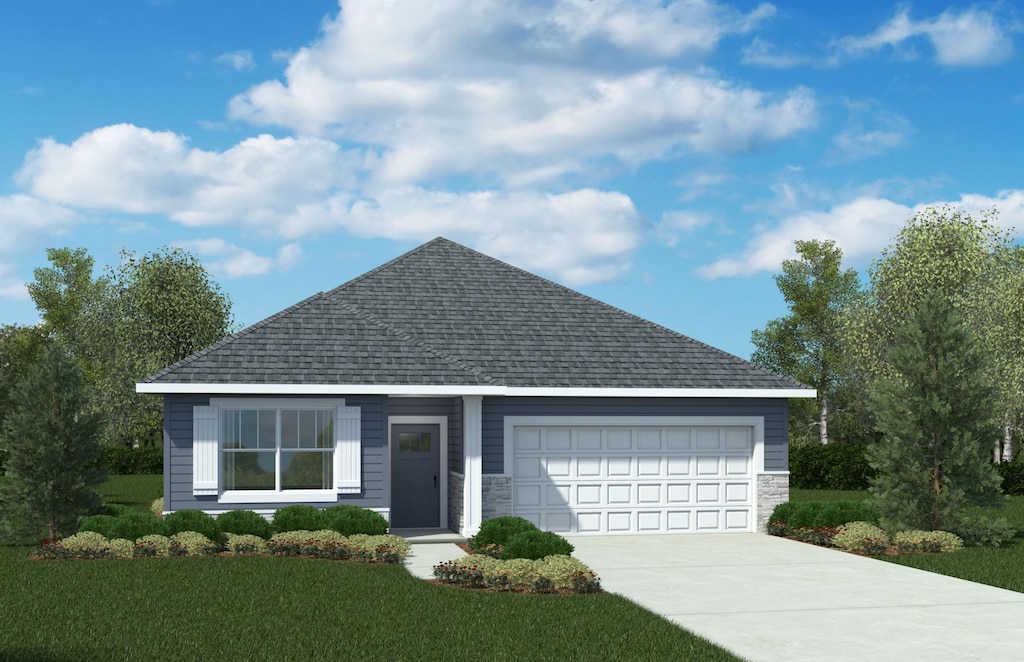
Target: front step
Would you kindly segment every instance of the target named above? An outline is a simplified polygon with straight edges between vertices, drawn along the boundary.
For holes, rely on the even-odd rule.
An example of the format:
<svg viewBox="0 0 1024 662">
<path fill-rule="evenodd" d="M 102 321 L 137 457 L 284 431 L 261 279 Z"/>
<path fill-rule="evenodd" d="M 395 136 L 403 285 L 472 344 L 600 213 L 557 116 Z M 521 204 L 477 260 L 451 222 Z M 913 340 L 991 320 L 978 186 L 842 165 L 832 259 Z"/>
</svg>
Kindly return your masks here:
<svg viewBox="0 0 1024 662">
<path fill-rule="evenodd" d="M 463 544 L 467 542 L 467 538 L 449 529 L 433 528 L 421 528 L 417 529 L 391 529 L 389 533 L 399 536 L 407 540 L 412 544 L 448 543 Z"/>
</svg>

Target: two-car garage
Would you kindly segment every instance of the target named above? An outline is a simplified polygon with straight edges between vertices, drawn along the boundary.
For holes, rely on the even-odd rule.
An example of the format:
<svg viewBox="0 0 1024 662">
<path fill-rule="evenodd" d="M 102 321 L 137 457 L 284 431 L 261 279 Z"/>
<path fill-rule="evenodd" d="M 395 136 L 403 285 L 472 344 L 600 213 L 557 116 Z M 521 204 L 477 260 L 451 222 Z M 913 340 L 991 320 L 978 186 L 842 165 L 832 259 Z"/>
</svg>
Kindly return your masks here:
<svg viewBox="0 0 1024 662">
<path fill-rule="evenodd" d="M 759 461 L 763 465 L 763 419 L 755 417 L 676 417 L 661 419 L 626 417 L 506 417 L 506 466 L 512 467 L 512 513 L 532 521 L 543 529 L 568 534 L 613 534 L 754 531 L 756 510 L 754 481 Z"/>
</svg>

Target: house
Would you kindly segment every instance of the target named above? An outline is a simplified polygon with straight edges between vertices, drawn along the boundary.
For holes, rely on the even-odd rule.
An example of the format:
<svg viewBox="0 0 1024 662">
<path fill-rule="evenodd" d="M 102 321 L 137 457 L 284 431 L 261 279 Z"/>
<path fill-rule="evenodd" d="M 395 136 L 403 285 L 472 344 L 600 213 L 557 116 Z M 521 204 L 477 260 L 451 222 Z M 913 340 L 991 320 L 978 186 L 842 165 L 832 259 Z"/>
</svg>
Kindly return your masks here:
<svg viewBox="0 0 1024 662">
<path fill-rule="evenodd" d="M 812 389 L 685 336 L 440 237 L 334 289 L 309 298 L 141 381 L 138 392 L 164 395 L 165 509 L 199 509 L 214 514 L 237 508 L 269 513 L 287 504 L 356 504 L 384 514 L 394 528 L 441 527 L 473 535 L 483 519 L 512 513 L 564 534 L 761 531 L 774 505 L 788 498 L 787 398 L 815 397 Z"/>
</svg>

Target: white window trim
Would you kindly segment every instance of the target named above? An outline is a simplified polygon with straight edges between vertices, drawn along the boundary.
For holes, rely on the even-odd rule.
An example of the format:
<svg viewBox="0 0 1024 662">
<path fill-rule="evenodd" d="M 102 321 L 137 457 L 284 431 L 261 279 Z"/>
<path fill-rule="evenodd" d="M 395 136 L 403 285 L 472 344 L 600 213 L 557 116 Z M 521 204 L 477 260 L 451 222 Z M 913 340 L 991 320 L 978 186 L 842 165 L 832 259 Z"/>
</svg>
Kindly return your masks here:
<svg viewBox="0 0 1024 662">
<path fill-rule="evenodd" d="M 337 503 L 339 491 L 334 486 L 325 490 L 230 490 L 218 489 L 218 502 L 227 504 L 246 503 Z M 228 409 L 334 409 L 345 406 L 345 399 L 287 398 L 210 398 L 210 406 L 218 408 L 218 412 Z M 222 450 L 218 426 L 218 465 Z M 336 485 L 339 478 L 335 470 L 334 480 Z M 333 454 L 340 452 L 336 445 Z M 220 472 L 218 468 L 218 484 L 220 480 Z M 335 426 L 339 425 L 339 421 L 335 420 Z"/>
<path fill-rule="evenodd" d="M 440 501 L 439 505 L 440 513 L 439 520 L 440 528 L 444 529 L 448 528 L 448 416 L 432 416 L 402 415 L 388 417 L 387 480 L 388 489 L 387 493 L 389 517 L 390 524 L 391 490 L 391 474 L 393 441 L 391 436 L 393 425 L 419 424 L 439 426 L 439 461 Z"/>
</svg>

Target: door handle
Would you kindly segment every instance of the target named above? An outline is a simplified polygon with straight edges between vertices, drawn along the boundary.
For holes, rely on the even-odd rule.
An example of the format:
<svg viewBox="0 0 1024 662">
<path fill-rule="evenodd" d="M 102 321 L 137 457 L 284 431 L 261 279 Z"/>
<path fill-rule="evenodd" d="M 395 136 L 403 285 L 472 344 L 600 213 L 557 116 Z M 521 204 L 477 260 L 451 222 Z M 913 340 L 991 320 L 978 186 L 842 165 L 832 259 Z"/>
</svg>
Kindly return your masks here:
<svg viewBox="0 0 1024 662">
<path fill-rule="evenodd" d="M 435 491 L 438 487 L 438 476 L 436 475 L 433 476 L 434 486 Z"/>
</svg>

